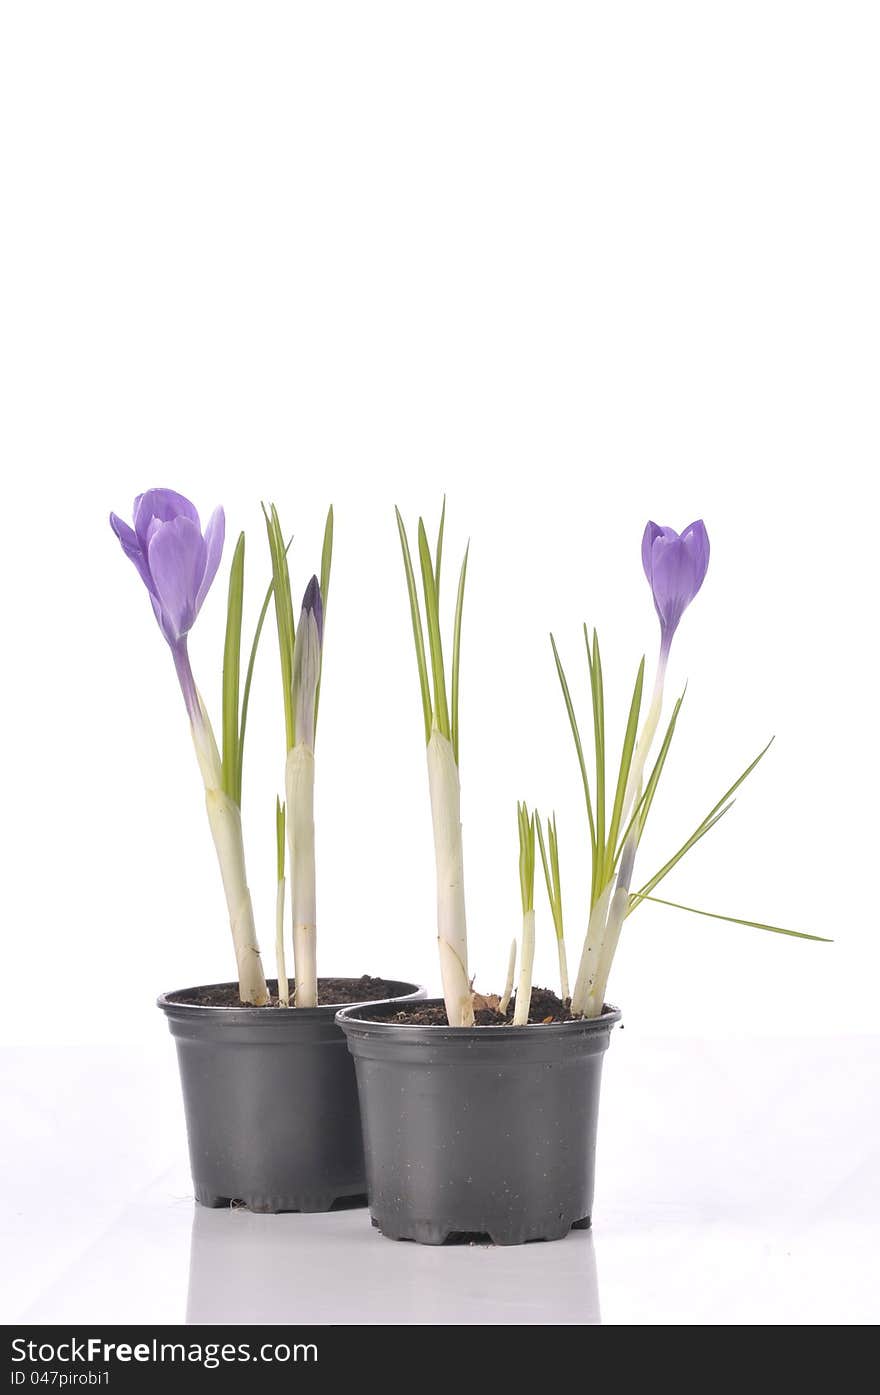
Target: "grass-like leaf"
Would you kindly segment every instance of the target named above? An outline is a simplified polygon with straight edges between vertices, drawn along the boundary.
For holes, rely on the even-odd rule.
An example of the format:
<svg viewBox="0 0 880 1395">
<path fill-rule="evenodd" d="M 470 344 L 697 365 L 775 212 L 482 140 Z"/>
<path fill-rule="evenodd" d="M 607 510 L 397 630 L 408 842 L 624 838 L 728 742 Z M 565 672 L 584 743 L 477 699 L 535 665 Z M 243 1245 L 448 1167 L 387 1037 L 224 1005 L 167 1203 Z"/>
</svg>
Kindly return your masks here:
<svg viewBox="0 0 880 1395">
<path fill-rule="evenodd" d="M 294 663 L 295 629 L 287 555 L 277 511 L 273 503 L 269 511 L 263 506 L 273 570 L 273 593 L 278 632 L 284 705 L 287 751 L 295 745 L 295 717 L 293 701 L 292 682 Z"/>
<path fill-rule="evenodd" d="M 584 637 L 587 651 L 594 727 L 594 738 L 596 781 L 595 791 L 596 855 L 600 879 L 605 860 L 605 818 L 606 814 L 605 783 L 605 743 L 604 690 L 602 670 L 597 631 L 593 629 L 592 651 L 587 627 L 584 623 Z"/>
<path fill-rule="evenodd" d="M 732 796 L 754 770 L 767 753 L 775 738 L 771 737 L 767 744 L 750 763 L 712 808 L 686 842 L 655 876 L 638 891 L 631 900 L 628 914 L 653 890 L 672 868 L 718 821 L 732 806 L 733 802 Z"/>
<path fill-rule="evenodd" d="M 451 737 L 456 765 L 459 765 L 459 751 L 460 743 L 459 720 L 460 647 L 463 607 L 469 550 L 469 542 L 465 551 L 459 578 L 454 623 L 452 665 L 451 698 Z"/>
<path fill-rule="evenodd" d="M 274 591 L 274 578 L 268 585 L 257 621 L 250 652 L 246 673 L 241 705 L 240 726 L 238 749 L 238 787 L 240 796 L 242 787 L 244 744 L 251 687 L 256 659 L 264 623 Z M 292 534 L 285 546 L 285 556 L 289 552 L 293 539 Z"/>
<path fill-rule="evenodd" d="M 276 795 L 276 853 L 277 881 L 282 881 L 285 875 L 285 867 L 286 845 L 285 839 L 286 825 L 286 807 Z"/>
<path fill-rule="evenodd" d="M 643 899 L 701 916 L 787 936 L 818 942 L 833 943 L 833 939 L 809 933 L 797 931 L 785 928 L 738 917 L 707 911 L 651 896 L 647 896 Z"/>
<path fill-rule="evenodd" d="M 551 633 L 550 640 L 555 662 L 575 745 L 586 801 L 594 869 L 596 861 L 596 834 L 589 778 L 586 766 L 581 738 L 568 684 L 553 635 Z"/>
<path fill-rule="evenodd" d="M 334 511 L 331 503 L 326 520 L 322 548 L 320 579 L 319 577 L 324 619 L 326 621 L 330 585 L 334 534 Z"/>
<path fill-rule="evenodd" d="M 535 829 L 541 858 L 552 917 L 557 938 L 562 938 L 563 934 L 562 896 L 559 871 L 558 846 L 556 831 L 555 814 L 547 820 L 548 836 L 550 847 L 549 858 L 544 840 L 541 816 L 535 813 Z"/>
<path fill-rule="evenodd" d="M 535 834 L 535 816 L 533 812 L 530 816 L 525 802 L 517 804 L 519 839 L 519 867 L 522 907 L 524 913 L 534 909 Z"/>
<path fill-rule="evenodd" d="M 434 569 L 435 587 L 435 591 L 439 602 L 441 568 L 443 545 L 445 523 L 446 503 L 446 496 L 444 495 L 435 553 Z"/>
<path fill-rule="evenodd" d="M 732 800 L 700 825 L 682 846 L 644 886 L 631 895 L 626 915 L 631 914 L 637 907 L 669 873 L 672 869 L 729 811 L 736 801 Z"/>
<path fill-rule="evenodd" d="M 324 634 L 326 634 L 327 613 L 332 563 L 334 520 L 333 507 L 331 503 L 326 519 L 322 550 L 320 580 Z M 314 725 L 316 734 L 321 687 L 322 673 L 320 671 L 316 688 Z M 322 648 L 321 671 L 323 663 L 323 642 Z"/>
<path fill-rule="evenodd" d="M 643 655 L 636 677 L 623 743 L 611 819 L 608 832 L 607 845 L 610 863 L 606 857 L 606 881 L 612 873 L 616 858 L 617 841 L 623 812 L 623 807 L 637 735 L 644 681 L 645 659 Z"/>
<path fill-rule="evenodd" d="M 433 715 L 421 617 L 417 590 L 409 545 L 405 528 L 399 509 L 395 507 L 395 511 L 405 570 L 411 611 L 413 634 L 417 661 L 424 718 L 426 744 L 430 739 Z"/>
<path fill-rule="evenodd" d="M 676 701 L 657 757 L 645 788 L 638 798 L 614 856 L 612 867 L 616 865 L 629 838 L 635 833 L 636 845 L 640 841 L 671 743 L 684 697 L 683 693 Z"/>
<path fill-rule="evenodd" d="M 229 581 L 222 681 L 222 779 L 224 791 L 235 803 L 240 804 L 239 722 L 241 633 L 242 629 L 245 548 L 245 534 L 241 532 L 233 554 Z"/>
<path fill-rule="evenodd" d="M 449 715 L 448 711 L 437 593 L 435 584 L 434 567 L 423 521 L 419 518 L 418 531 L 418 547 L 422 577 L 429 648 L 433 678 L 434 716 L 438 729 L 446 738 L 450 739 Z"/>
</svg>

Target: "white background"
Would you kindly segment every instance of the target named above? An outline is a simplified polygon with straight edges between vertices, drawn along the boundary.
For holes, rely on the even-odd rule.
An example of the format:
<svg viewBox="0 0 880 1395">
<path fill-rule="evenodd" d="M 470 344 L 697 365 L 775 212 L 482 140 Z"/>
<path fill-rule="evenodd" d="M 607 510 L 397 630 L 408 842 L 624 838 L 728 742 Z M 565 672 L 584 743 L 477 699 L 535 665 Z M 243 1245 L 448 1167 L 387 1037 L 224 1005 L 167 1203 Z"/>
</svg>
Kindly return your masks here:
<svg viewBox="0 0 880 1395">
<path fill-rule="evenodd" d="M 433 862 L 418 687 L 393 507 L 434 527 L 447 493 L 446 615 L 464 542 L 472 539 L 463 644 L 461 772 L 472 968 L 482 989 L 498 988 L 519 915 L 515 799 L 558 810 L 570 956 L 577 957 L 587 883 L 583 797 L 547 638 L 553 627 L 587 721 L 581 621 L 601 629 L 611 741 L 616 744 L 640 653 L 653 662 L 659 634 L 638 550 L 646 518 L 680 528 L 702 515 L 713 543 L 708 578 L 675 639 L 668 692 L 690 687 L 638 867 L 647 875 L 673 851 L 773 732 L 778 740 L 726 819 L 664 884 L 671 898 L 833 936 L 833 946 L 801 943 L 645 905 L 627 924 L 609 989 L 632 1032 L 649 1036 L 836 1036 L 876 1031 L 880 939 L 871 884 L 876 854 L 876 499 L 880 212 L 877 7 L 859 3 L 578 3 L 50 4 L 6 3 L 0 32 L 3 528 L 4 1041 L 171 1050 L 152 1000 L 160 990 L 233 976 L 231 942 L 182 701 L 145 593 L 106 523 L 149 485 L 174 486 L 248 535 L 248 623 L 253 620 L 269 571 L 259 500 L 274 500 L 295 540 L 290 563 L 297 591 L 317 567 L 324 514 L 332 499 L 337 523 L 318 749 L 319 969 L 417 978 L 435 989 Z M 254 688 L 243 794 L 250 880 L 268 961 L 274 896 L 274 800 L 283 776 L 282 708 L 274 634 L 268 626 Z M 191 636 L 194 670 L 217 722 L 226 564 Z M 536 981 L 552 983 L 556 951 L 540 887 Z"/>
</svg>

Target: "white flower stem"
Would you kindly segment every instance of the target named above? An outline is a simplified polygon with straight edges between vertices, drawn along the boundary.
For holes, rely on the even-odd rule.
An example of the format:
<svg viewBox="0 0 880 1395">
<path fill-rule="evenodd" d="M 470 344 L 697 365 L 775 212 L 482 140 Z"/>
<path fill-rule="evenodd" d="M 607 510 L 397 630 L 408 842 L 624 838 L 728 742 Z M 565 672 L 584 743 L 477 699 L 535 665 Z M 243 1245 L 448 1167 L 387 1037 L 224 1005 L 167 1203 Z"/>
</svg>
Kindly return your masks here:
<svg viewBox="0 0 880 1395">
<path fill-rule="evenodd" d="M 592 908 L 571 1002 L 571 1011 L 573 1016 L 584 1016 L 586 1009 L 588 997 L 597 975 L 598 963 L 614 883 L 610 880 L 600 894 Z"/>
<path fill-rule="evenodd" d="M 316 938 L 316 894 L 314 796 L 315 762 L 314 752 L 303 742 L 289 750 L 286 766 L 287 831 L 290 860 L 290 871 L 296 1007 L 313 1007 L 317 1005 Z"/>
<path fill-rule="evenodd" d="M 643 773 L 649 751 L 654 739 L 662 710 L 664 685 L 666 668 L 666 656 L 661 650 L 651 702 L 638 737 L 628 776 L 621 818 L 625 820 L 640 796 Z"/>
<path fill-rule="evenodd" d="M 572 1003 L 572 1013 L 590 1018 L 600 1016 L 604 1008 L 604 997 L 610 972 L 629 902 L 629 893 L 640 832 L 637 820 L 623 848 L 616 880 L 609 881 L 591 914 L 586 943 Z M 644 770 L 662 710 L 667 654 L 661 649 L 652 698 L 634 752 L 625 792 L 623 815 L 627 815 L 640 799 Z"/>
<path fill-rule="evenodd" d="M 623 921 L 625 917 L 629 899 L 629 889 L 618 884 L 611 901 L 603 939 L 599 954 L 594 982 L 589 991 L 584 1016 L 590 1018 L 600 1016 L 604 1009 L 604 1001 L 608 978 L 618 942 Z"/>
<path fill-rule="evenodd" d="M 523 912 L 522 945 L 520 960 L 520 968 L 515 1005 L 513 1024 L 517 1026 L 528 1024 L 531 995 L 535 939 L 535 911 L 531 909 Z"/>
<path fill-rule="evenodd" d="M 221 871 L 237 962 L 241 1001 L 246 1004 L 265 1005 L 269 999 L 256 935 L 252 905 L 246 875 L 240 809 L 220 788 L 207 788 L 206 793 L 206 807 Z"/>
<path fill-rule="evenodd" d="M 563 935 L 557 935 L 557 942 L 559 966 L 561 991 L 561 997 L 564 1002 L 569 1000 L 570 994 L 566 948 Z"/>
<path fill-rule="evenodd" d="M 499 1002 L 499 1011 L 502 1015 L 506 1014 L 509 1005 L 513 990 L 517 953 L 517 944 L 515 936 L 511 943 L 507 971 L 503 994 Z"/>
<path fill-rule="evenodd" d="M 286 879 L 282 877 L 277 883 L 276 906 L 276 956 L 279 1004 L 289 1007 L 289 988 L 286 970 L 284 940 L 284 915 Z"/>
<path fill-rule="evenodd" d="M 472 1026 L 474 1021 L 472 994 L 468 976 L 466 915 L 465 908 L 459 774 L 451 742 L 435 726 L 428 741 L 427 757 L 435 852 L 437 891 L 437 926 L 442 984 L 448 1022 L 452 1026 Z"/>
<path fill-rule="evenodd" d="M 241 1002 L 261 1007 L 269 1001 L 255 928 L 252 904 L 247 882 L 240 809 L 222 788 L 221 765 L 215 739 L 203 704 L 199 698 L 200 712 L 196 714 L 192 723 L 193 738 L 205 788 L 207 813 L 221 872 L 236 957 Z"/>
</svg>

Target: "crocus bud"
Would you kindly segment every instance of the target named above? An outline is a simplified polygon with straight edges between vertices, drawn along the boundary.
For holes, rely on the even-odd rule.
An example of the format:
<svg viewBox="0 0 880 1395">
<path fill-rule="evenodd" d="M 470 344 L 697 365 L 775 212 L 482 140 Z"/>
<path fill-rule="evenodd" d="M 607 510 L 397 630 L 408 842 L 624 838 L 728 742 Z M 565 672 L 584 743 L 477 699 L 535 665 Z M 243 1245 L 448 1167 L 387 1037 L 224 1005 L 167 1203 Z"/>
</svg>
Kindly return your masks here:
<svg viewBox="0 0 880 1395">
<path fill-rule="evenodd" d="M 651 586 L 655 607 L 661 624 L 661 654 L 665 658 L 682 615 L 701 587 L 707 571 L 710 551 L 708 535 L 702 520 L 696 520 L 679 535 L 673 528 L 662 527 L 651 521 L 646 525 L 642 542 L 642 559 L 646 576 Z"/>
<path fill-rule="evenodd" d="M 218 569 L 224 544 L 225 518 L 222 507 L 213 512 L 203 536 L 198 511 L 188 499 L 170 489 L 152 489 L 135 498 L 132 528 L 111 512 L 110 523 L 125 553 L 133 563 L 147 589 L 159 627 L 171 648 L 187 707 L 194 721 L 198 715 L 199 707 L 186 650 L 186 636 L 193 625 Z"/>
<path fill-rule="evenodd" d="M 293 684 L 294 695 L 296 743 L 314 749 L 315 719 L 315 703 L 321 668 L 321 654 L 323 635 L 323 606 L 318 578 L 313 576 L 305 592 L 295 640 Z"/>
</svg>

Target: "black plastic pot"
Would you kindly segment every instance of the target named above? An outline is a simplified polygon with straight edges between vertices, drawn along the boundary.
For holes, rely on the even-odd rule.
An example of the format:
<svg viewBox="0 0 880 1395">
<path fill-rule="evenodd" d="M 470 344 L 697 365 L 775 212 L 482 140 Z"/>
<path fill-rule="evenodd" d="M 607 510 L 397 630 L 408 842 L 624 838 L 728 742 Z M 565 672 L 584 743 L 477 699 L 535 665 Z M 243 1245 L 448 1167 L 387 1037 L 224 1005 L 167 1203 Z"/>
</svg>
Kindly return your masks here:
<svg viewBox="0 0 880 1395">
<path fill-rule="evenodd" d="M 193 990 L 185 990 L 158 998 L 176 1042 L 181 1079 L 195 1198 L 204 1206 L 219 1207 L 240 1201 L 256 1212 L 326 1211 L 342 1199 L 365 1198 L 365 1169 L 354 1071 L 343 1034 L 333 1021 L 340 1005 L 298 1009 L 205 1006 L 173 1000 Z M 395 1000 L 419 998 L 423 991 L 411 983 L 392 981 L 388 986 Z"/>
<path fill-rule="evenodd" d="M 364 1134 L 369 1202 L 374 1224 L 388 1237 L 437 1245 L 461 1236 L 486 1236 L 499 1245 L 563 1238 L 571 1228 L 589 1227 L 592 1211 L 597 1120 L 602 1059 L 620 1011 L 610 1006 L 600 1018 L 554 1025 L 458 1028 L 396 1024 L 383 1019 L 400 1010 L 391 1005 L 378 1010 L 356 1005 L 337 1015 L 355 1062 Z"/>
</svg>

